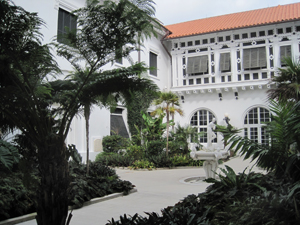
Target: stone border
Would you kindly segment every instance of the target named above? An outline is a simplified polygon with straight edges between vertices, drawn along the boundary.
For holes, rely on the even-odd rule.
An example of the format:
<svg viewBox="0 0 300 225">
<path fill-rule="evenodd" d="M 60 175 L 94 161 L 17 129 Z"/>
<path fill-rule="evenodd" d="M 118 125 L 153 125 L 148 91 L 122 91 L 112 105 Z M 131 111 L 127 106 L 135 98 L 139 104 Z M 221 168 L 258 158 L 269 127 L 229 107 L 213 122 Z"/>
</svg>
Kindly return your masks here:
<svg viewBox="0 0 300 225">
<path fill-rule="evenodd" d="M 0 225 L 13 225 L 31 220 L 35 219 L 36 215 L 36 213 L 33 213 L 25 215 L 19 217 L 11 218 L 6 220 L 0 221 Z M 122 193 L 115 193 L 102 197 L 91 199 L 90 201 L 84 202 L 82 207 L 83 207 L 101 202 L 120 197 L 127 196 Z M 129 194 L 137 192 L 137 189 L 135 188 L 131 190 L 130 189 Z M 71 206 L 70 208 L 69 206 L 69 210 L 72 210 Z"/>
</svg>

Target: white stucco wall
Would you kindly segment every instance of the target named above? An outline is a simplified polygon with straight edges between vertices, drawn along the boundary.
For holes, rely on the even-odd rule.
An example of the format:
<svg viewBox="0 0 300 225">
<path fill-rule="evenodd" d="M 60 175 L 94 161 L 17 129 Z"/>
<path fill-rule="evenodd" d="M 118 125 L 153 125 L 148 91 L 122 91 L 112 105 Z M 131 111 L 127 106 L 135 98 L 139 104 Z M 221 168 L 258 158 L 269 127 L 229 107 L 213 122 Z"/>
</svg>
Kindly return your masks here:
<svg viewBox="0 0 300 225">
<path fill-rule="evenodd" d="M 44 36 L 43 43 L 46 44 L 52 42 L 57 34 L 58 13 L 59 7 L 70 12 L 85 5 L 85 0 L 32 0 L 28 1 L 22 0 L 14 0 L 15 4 L 22 7 L 29 12 L 37 12 L 39 17 L 45 22 L 46 26 L 40 29 Z M 170 78 L 170 68 L 167 66 L 170 60 L 170 58 L 161 44 L 160 40 L 164 33 L 161 33 L 158 38 L 153 38 L 145 40 L 144 46 L 140 54 L 140 60 L 148 65 L 149 65 L 149 52 L 152 51 L 158 55 L 158 77 L 150 76 L 150 78 L 162 89 L 169 88 Z M 91 114 L 90 121 L 90 142 L 89 146 L 90 150 L 90 159 L 94 159 L 95 156 L 101 148 L 99 145 L 103 137 L 110 134 L 110 111 L 106 108 L 101 109 L 95 105 Z M 66 142 L 69 144 L 75 144 L 77 148 L 85 158 L 86 146 L 85 121 L 83 117 L 77 116 L 73 120 Z M 59 66 L 65 75 L 73 71 L 69 62 L 63 58 L 56 55 L 54 50 L 53 53 L 57 62 L 58 62 Z M 124 66 L 130 66 L 130 63 L 127 59 L 123 58 L 123 64 L 107 64 L 103 69 L 111 69 Z M 134 52 L 131 56 L 134 62 L 138 62 L 138 53 Z M 124 121 L 127 122 L 127 111 L 125 110 L 123 114 Z"/>
</svg>

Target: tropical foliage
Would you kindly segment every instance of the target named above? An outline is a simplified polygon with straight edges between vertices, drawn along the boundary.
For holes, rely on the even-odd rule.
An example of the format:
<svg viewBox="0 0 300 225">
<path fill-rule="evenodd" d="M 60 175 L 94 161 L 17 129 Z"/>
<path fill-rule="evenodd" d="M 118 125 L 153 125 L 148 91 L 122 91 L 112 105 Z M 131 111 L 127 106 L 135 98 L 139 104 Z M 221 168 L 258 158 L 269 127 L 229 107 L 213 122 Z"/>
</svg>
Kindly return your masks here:
<svg viewBox="0 0 300 225">
<path fill-rule="evenodd" d="M 118 225 L 133 224 L 137 225 L 156 224 L 202 224 L 221 225 L 248 224 L 252 225 L 259 224 L 285 224 L 290 225 L 297 224 L 300 218 L 297 206 L 300 202 L 299 198 L 293 198 L 288 195 L 288 191 L 293 187 L 291 183 L 287 182 L 283 182 L 272 174 L 265 175 L 253 172 L 236 174 L 229 166 L 222 170 L 223 174 L 219 174 L 220 180 L 210 179 L 207 181 L 213 184 L 208 187 L 207 191 L 197 195 L 191 194 L 176 204 L 163 209 L 161 214 L 154 212 L 146 212 L 147 216 L 143 216 L 136 214 L 132 216 L 125 215 L 120 217 L 120 220 L 113 219 L 106 225 Z"/>
<path fill-rule="evenodd" d="M 127 181 L 123 181 L 119 179 L 114 170 L 98 163 L 91 163 L 89 176 L 86 175 L 86 165 L 76 163 L 75 161 L 72 161 L 69 166 L 70 170 L 71 185 L 68 195 L 68 205 L 74 208 L 82 207 L 84 203 L 92 199 L 92 198 L 101 197 L 113 193 L 121 193 L 128 194 L 133 187 L 131 183 Z M 23 172 L 16 168 L 12 172 L 8 173 L 1 172 L 0 189 L 0 221 L 10 218 L 19 216 L 30 213 L 35 212 L 35 205 L 37 201 L 37 196 L 36 189 L 39 182 L 39 179 L 37 175 L 37 171 L 32 171 L 29 178 Z M 30 180 L 27 185 L 24 185 L 23 179 L 31 179 Z"/>
<path fill-rule="evenodd" d="M 286 67 L 284 68 L 278 68 L 278 76 L 275 76 L 272 80 L 272 84 L 273 82 L 276 84 L 276 88 L 271 89 L 268 91 L 268 95 L 270 99 L 273 99 L 285 101 L 291 100 L 299 101 L 300 91 L 300 63 L 299 59 L 294 60 L 291 58 L 284 58 L 283 60 Z"/>
<path fill-rule="evenodd" d="M 169 146 L 168 148 L 169 143 L 168 138 L 169 140 L 169 137 L 170 117 L 171 115 L 174 121 L 174 117 L 175 113 L 178 113 L 179 115 L 183 115 L 183 111 L 180 108 L 179 97 L 175 94 L 170 91 L 171 92 L 161 92 L 159 98 L 155 99 L 153 102 L 153 104 L 158 107 L 150 114 L 154 115 L 158 115 L 159 117 L 164 116 L 166 116 L 166 140 L 167 138 L 166 145 L 166 153 L 168 156 Z"/>
<path fill-rule="evenodd" d="M 58 55 L 67 59 L 81 79 L 75 79 L 71 77 L 61 80 L 57 79 L 62 73 L 55 62 L 48 45 L 43 45 L 39 28 L 45 24 L 35 13 L 29 13 L 22 8 L 14 5 L 10 0 L 2 0 L 0 4 L 0 93 L 0 115 L 1 121 L 7 121 L 6 128 L 13 123 L 32 144 L 36 153 L 37 165 L 39 169 L 39 182 L 37 208 L 37 224 L 66 224 L 68 213 L 68 199 L 67 194 L 70 182 L 68 163 L 68 152 L 65 142 L 73 118 L 84 105 L 85 99 L 100 96 L 105 100 L 113 93 L 117 99 L 123 99 L 130 101 L 132 90 L 157 89 L 154 84 L 140 75 L 148 69 L 142 64 L 134 64 L 130 67 L 109 71 L 103 71 L 102 66 L 114 61 L 116 49 L 123 47 L 122 56 L 127 57 L 131 51 L 137 50 L 142 38 L 155 34 L 154 30 L 158 24 L 154 18 L 153 1 L 147 0 L 137 1 L 121 0 L 117 2 L 111 1 L 106 1 L 100 6 L 97 1 L 89 1 L 86 7 L 75 11 L 78 21 L 77 34 L 71 29 L 63 38 L 63 42 L 55 45 Z"/>
</svg>

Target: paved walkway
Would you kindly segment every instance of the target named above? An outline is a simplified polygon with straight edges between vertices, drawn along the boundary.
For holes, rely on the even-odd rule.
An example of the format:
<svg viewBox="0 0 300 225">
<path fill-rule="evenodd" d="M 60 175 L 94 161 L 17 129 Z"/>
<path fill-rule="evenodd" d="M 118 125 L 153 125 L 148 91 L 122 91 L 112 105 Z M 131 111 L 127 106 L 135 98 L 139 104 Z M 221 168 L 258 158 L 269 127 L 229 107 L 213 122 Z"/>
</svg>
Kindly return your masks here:
<svg viewBox="0 0 300 225">
<path fill-rule="evenodd" d="M 197 194 L 205 191 L 205 189 L 210 185 L 202 181 L 196 184 L 192 184 L 183 182 L 186 178 L 193 177 L 204 177 L 205 173 L 203 168 L 182 168 L 178 169 L 162 169 L 150 171 L 139 171 L 123 169 L 117 169 L 117 173 L 122 179 L 130 181 L 136 186 L 137 192 L 131 194 L 127 196 L 116 198 L 81 208 L 73 211 L 73 217 L 71 221 L 71 225 L 79 225 L 94 224 L 105 225 L 112 218 L 118 220 L 120 215 L 128 214 L 133 215 L 138 212 L 141 215 L 145 215 L 144 212 L 158 212 L 165 207 L 173 205 L 185 197 L 190 194 Z M 243 161 L 240 157 L 236 157 L 221 165 L 220 167 L 227 165 L 231 167 L 237 172 L 242 172 L 247 167 L 251 168 L 251 164 L 249 160 Z M 20 223 L 20 225 L 36 225 L 35 219 L 27 222 Z M 259 171 L 262 171 L 255 167 L 252 170 Z"/>
</svg>

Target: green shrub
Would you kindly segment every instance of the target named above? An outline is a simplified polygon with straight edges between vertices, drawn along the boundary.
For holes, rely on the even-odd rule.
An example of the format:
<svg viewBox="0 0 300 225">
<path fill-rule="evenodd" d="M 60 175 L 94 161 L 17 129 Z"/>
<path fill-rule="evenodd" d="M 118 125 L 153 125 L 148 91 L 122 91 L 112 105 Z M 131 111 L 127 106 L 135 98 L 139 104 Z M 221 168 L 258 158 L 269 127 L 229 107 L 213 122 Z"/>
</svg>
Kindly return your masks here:
<svg viewBox="0 0 300 225">
<path fill-rule="evenodd" d="M 174 140 L 172 141 L 170 141 L 169 144 L 169 152 L 170 150 L 169 154 L 172 155 L 180 154 L 184 154 L 185 150 L 182 146 L 182 144 L 181 143 Z"/>
<path fill-rule="evenodd" d="M 161 140 L 151 140 L 153 141 L 149 141 L 147 145 L 147 154 L 148 156 L 159 155 L 163 152 L 163 150 L 166 146 L 166 142 Z"/>
<path fill-rule="evenodd" d="M 23 184 L 22 181 L 23 177 L 22 173 L 18 172 L 14 172 L 7 175 L 1 174 L 0 185 L 0 220 L 4 220 L 10 218 L 20 216 L 25 214 L 34 212 L 35 210 L 36 189 L 31 188 L 29 191 Z"/>
<path fill-rule="evenodd" d="M 171 160 L 170 157 L 167 156 L 165 152 L 162 153 L 158 155 L 151 155 L 146 158 L 156 166 L 154 167 L 160 168 L 167 167 L 171 168 L 173 165 Z"/>
<path fill-rule="evenodd" d="M 144 159 L 140 160 L 137 160 L 133 162 L 132 166 L 129 167 L 132 169 L 146 169 L 150 170 L 155 169 L 155 167 L 153 163 L 148 161 L 149 160 L 145 160 Z"/>
<path fill-rule="evenodd" d="M 106 152 L 110 152 L 117 153 L 122 149 L 126 149 L 129 144 L 129 140 L 119 135 L 110 135 L 112 136 L 107 136 L 103 137 L 102 143 L 103 147 L 103 151 Z"/>
<path fill-rule="evenodd" d="M 191 158 L 190 157 L 188 166 L 193 166 L 198 167 L 203 166 L 203 162 L 205 161 L 199 160 L 195 160 Z"/>
<path fill-rule="evenodd" d="M 81 207 L 85 201 L 89 201 L 93 198 L 100 197 L 113 193 L 122 192 L 127 195 L 133 187 L 131 183 L 127 181 L 123 181 L 119 179 L 115 171 L 107 166 L 102 165 L 98 162 L 92 162 L 90 165 L 89 175 L 86 177 L 86 165 L 80 164 L 70 163 L 70 172 L 72 183 L 69 195 L 69 205 L 77 207 Z"/>
<path fill-rule="evenodd" d="M 190 160 L 188 156 L 186 155 L 175 155 L 171 157 L 171 159 L 172 165 L 176 167 L 177 166 L 185 166 L 189 165 Z"/>
<path fill-rule="evenodd" d="M 140 159 L 142 158 L 144 154 L 143 147 L 136 145 L 131 145 L 128 147 L 127 148 L 126 154 L 130 157 L 136 159 L 134 160 Z"/>
<path fill-rule="evenodd" d="M 113 193 L 122 192 L 127 195 L 133 187 L 130 182 L 120 180 L 116 174 L 115 170 L 96 162 L 90 163 L 89 176 L 86 176 L 86 165 L 78 164 L 72 161 L 69 164 L 70 176 L 71 182 L 69 194 L 69 205 L 77 208 L 82 206 L 84 202 L 96 197 L 99 197 Z M 31 181 L 29 182 L 29 186 L 24 186 L 23 181 L 25 178 L 23 172 L 14 172 L 8 173 L 1 173 L 0 186 L 0 220 L 4 220 L 10 218 L 15 217 L 34 212 L 36 203 L 37 194 L 36 190 L 39 182 L 37 177 L 31 174 Z"/>
<path fill-rule="evenodd" d="M 99 162 L 101 164 L 106 166 L 119 167 L 126 167 L 130 166 L 134 162 L 134 158 L 133 158 L 127 154 L 123 155 L 115 153 L 111 153 L 101 152 L 103 153 L 99 153 L 96 157 L 95 162 Z"/>
</svg>

